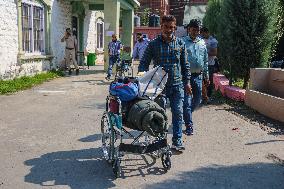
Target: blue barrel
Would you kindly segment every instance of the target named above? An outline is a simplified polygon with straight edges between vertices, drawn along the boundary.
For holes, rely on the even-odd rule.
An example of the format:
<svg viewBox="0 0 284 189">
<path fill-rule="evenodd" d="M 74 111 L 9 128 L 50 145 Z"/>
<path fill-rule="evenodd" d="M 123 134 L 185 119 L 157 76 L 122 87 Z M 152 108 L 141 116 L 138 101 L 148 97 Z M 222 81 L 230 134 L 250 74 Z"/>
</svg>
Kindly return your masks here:
<svg viewBox="0 0 284 189">
<path fill-rule="evenodd" d="M 140 27 L 141 26 L 140 23 L 140 17 L 136 15 L 134 17 L 134 27 Z"/>
<path fill-rule="evenodd" d="M 160 16 L 153 14 L 154 15 L 150 15 L 149 20 L 149 27 L 160 27 Z"/>
</svg>

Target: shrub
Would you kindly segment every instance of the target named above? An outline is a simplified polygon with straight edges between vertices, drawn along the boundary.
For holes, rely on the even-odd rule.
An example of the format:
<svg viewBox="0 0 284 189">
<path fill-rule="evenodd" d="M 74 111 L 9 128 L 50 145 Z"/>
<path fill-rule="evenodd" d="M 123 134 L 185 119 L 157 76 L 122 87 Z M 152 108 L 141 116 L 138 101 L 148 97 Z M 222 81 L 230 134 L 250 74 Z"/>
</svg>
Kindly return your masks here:
<svg viewBox="0 0 284 189">
<path fill-rule="evenodd" d="M 281 35 L 280 25 L 283 24 L 283 17 L 281 17 L 281 10 L 283 16 L 283 7 L 281 8 L 280 4 L 284 5 L 282 0 L 210 0 L 208 6 L 208 11 L 205 16 L 204 23 L 209 29 L 211 31 L 216 32 L 219 43 L 219 56 L 222 68 L 228 71 L 230 76 L 230 83 L 231 85 L 233 80 L 244 79 L 244 83 L 243 88 L 246 88 L 249 78 L 250 68 L 261 67 L 267 67 L 270 60 L 272 58 L 277 41 Z"/>
</svg>

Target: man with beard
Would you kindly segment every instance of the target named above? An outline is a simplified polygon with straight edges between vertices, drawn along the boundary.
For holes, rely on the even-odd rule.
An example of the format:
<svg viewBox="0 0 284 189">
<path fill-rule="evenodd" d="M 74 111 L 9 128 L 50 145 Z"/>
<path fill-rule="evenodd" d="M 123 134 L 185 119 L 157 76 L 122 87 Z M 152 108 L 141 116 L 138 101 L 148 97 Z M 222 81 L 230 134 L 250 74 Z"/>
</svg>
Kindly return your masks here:
<svg viewBox="0 0 284 189">
<path fill-rule="evenodd" d="M 199 37 L 200 31 L 200 22 L 194 18 L 187 26 L 188 36 L 184 37 L 183 39 L 185 43 L 188 56 L 188 60 L 190 64 L 190 68 L 191 74 L 190 82 L 192 89 L 192 96 L 185 93 L 184 102 L 184 110 L 183 110 L 186 129 L 185 131 L 186 135 L 193 135 L 193 125 L 192 114 L 194 110 L 198 107 L 201 101 L 202 89 L 202 81 L 204 80 L 205 85 L 209 85 L 208 64 L 208 57 L 206 45 L 204 40 Z"/>
<path fill-rule="evenodd" d="M 109 61 L 109 65 L 106 78 L 104 79 L 109 80 L 110 80 L 112 75 L 112 71 L 114 64 L 116 64 L 120 63 L 120 54 L 123 47 L 122 43 L 118 40 L 116 34 L 113 34 L 112 36 L 112 40 L 113 41 L 109 42 L 108 47 Z"/>
<path fill-rule="evenodd" d="M 186 148 L 183 146 L 182 139 L 183 109 L 184 89 L 186 92 L 186 94 L 191 94 L 190 77 L 190 67 L 187 58 L 185 46 L 184 42 L 181 39 L 174 36 L 174 32 L 176 29 L 176 20 L 174 16 L 170 15 L 162 16 L 161 31 L 161 35 L 160 35 L 149 43 L 140 62 L 138 69 L 139 73 L 140 72 L 148 71 L 150 63 L 153 59 L 154 66 L 159 66 L 163 67 L 168 74 L 168 78 L 165 89 L 165 93 L 170 102 L 172 117 L 173 136 L 172 139 L 172 147 L 178 150 L 183 150 Z"/>
<path fill-rule="evenodd" d="M 137 40 L 137 41 L 134 47 L 133 52 L 133 59 L 137 59 L 137 57 L 140 61 L 142 59 L 144 52 L 145 51 L 147 46 L 148 46 L 148 42 L 149 43 L 147 39 L 143 38 L 142 33 L 138 33 L 136 34 Z"/>
</svg>

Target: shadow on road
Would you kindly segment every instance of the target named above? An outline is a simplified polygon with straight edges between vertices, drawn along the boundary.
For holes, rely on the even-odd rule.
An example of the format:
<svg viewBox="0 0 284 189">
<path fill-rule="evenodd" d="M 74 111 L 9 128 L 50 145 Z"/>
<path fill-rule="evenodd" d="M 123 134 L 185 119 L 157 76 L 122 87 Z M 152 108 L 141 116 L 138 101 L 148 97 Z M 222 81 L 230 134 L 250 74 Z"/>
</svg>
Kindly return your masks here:
<svg viewBox="0 0 284 189">
<path fill-rule="evenodd" d="M 284 142 L 284 140 L 271 140 L 267 141 L 261 141 L 249 143 L 244 144 L 246 145 L 250 145 L 261 144 L 275 142 Z"/>
<path fill-rule="evenodd" d="M 176 178 L 172 179 L 159 183 L 148 185 L 144 188 L 159 189 L 169 188 L 176 189 L 180 189 L 184 188 L 189 189 L 219 189 L 223 188 L 230 189 L 257 189 L 261 188 L 278 189 L 283 189 L 284 183 L 284 172 L 283 167 L 276 164 L 268 163 L 255 163 L 251 164 L 243 164 L 232 166 L 224 166 L 214 165 L 207 167 L 200 168 L 195 170 L 178 174 Z"/>
<path fill-rule="evenodd" d="M 95 142 L 101 140 L 101 134 L 93 134 L 95 135 L 90 135 L 86 137 L 79 139 L 80 142 Z"/>
<path fill-rule="evenodd" d="M 71 82 L 76 83 L 89 83 L 91 85 L 99 85 L 108 86 L 111 82 L 112 81 L 107 81 L 103 79 L 93 79 L 89 80 L 76 80 Z"/>
<path fill-rule="evenodd" d="M 92 148 L 90 149 L 68 151 L 61 151 L 44 154 L 38 158 L 31 159 L 24 162 L 25 166 L 30 166 L 30 173 L 25 176 L 25 182 L 37 184 L 44 187 L 50 187 L 64 185 L 68 186 L 72 189 L 88 189 L 101 188 L 99 189 L 110 188 L 116 186 L 113 182 L 115 179 L 111 165 L 106 162 L 102 157 L 101 149 L 97 148 Z M 156 166 L 156 159 L 150 156 L 142 155 L 141 156 L 135 155 L 136 156 L 124 157 L 121 164 L 122 168 L 122 178 L 128 178 L 136 176 L 140 177 L 144 177 L 147 175 L 160 175 L 166 173 L 160 164 Z M 88 141 L 92 141 L 92 135 L 81 140 Z M 97 136 L 94 136 L 95 139 Z"/>
<path fill-rule="evenodd" d="M 96 103 L 91 103 L 88 105 L 83 105 L 78 108 L 94 109 L 105 110 L 106 108 L 106 103 L 102 103 L 94 102 Z M 95 101 L 94 99 L 93 101 Z"/>
<path fill-rule="evenodd" d="M 94 74 L 105 73 L 105 71 L 103 69 L 97 68 L 96 69 L 92 68 L 90 69 L 86 68 L 85 70 L 81 69 L 79 71 L 79 75 L 90 75 Z M 71 77 L 68 75 L 68 71 L 63 71 L 67 77 Z M 75 74 L 75 70 L 72 70 L 72 75 L 70 76 L 76 76 Z"/>
<path fill-rule="evenodd" d="M 101 157 L 101 153 L 100 149 L 96 148 L 89 149 L 78 150 L 68 151 L 62 151 L 54 152 L 42 155 L 41 157 L 32 159 L 25 161 L 25 165 L 31 166 L 30 173 L 24 177 L 26 182 L 42 185 L 40 186 L 47 186 L 68 185 L 72 189 L 79 189 L 83 188 L 90 189 L 95 187 L 96 188 L 108 188 L 116 186 L 112 182 L 114 179 L 112 168 Z"/>
</svg>

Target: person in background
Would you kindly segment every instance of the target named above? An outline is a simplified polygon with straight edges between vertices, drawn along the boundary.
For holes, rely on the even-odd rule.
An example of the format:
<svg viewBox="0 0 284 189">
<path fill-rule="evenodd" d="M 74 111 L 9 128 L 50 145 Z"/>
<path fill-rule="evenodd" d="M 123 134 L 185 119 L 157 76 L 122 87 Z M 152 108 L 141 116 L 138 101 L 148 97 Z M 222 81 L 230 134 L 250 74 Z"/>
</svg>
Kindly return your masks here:
<svg viewBox="0 0 284 189">
<path fill-rule="evenodd" d="M 69 71 L 69 75 L 71 75 L 72 74 L 70 60 L 70 55 L 76 70 L 76 75 L 80 74 L 79 73 L 79 68 L 76 59 L 77 46 L 77 42 L 76 38 L 72 33 L 70 28 L 67 28 L 65 34 L 61 40 L 61 42 L 66 42 L 65 55 L 65 61 Z"/>
<path fill-rule="evenodd" d="M 213 74 L 217 72 L 219 72 L 219 66 L 217 56 L 217 52 L 218 42 L 210 33 L 208 29 L 209 28 L 204 27 L 202 28 L 201 29 L 201 35 L 204 40 L 205 41 L 208 53 L 208 63 L 209 77 L 210 83 L 207 87 L 207 101 L 204 99 L 206 103 L 209 100 L 210 102 L 210 97 L 212 96 L 212 92 L 214 87 L 213 82 Z M 209 96 L 209 99 L 208 98 Z"/>
<path fill-rule="evenodd" d="M 143 37 L 142 33 L 137 33 L 136 36 L 137 41 L 134 47 L 133 52 L 133 56 L 132 54 L 133 59 L 137 59 L 138 57 L 139 61 L 142 59 L 142 58 L 145 50 L 149 43 L 149 41 Z"/>
<path fill-rule="evenodd" d="M 202 82 L 204 79 L 205 84 L 209 84 L 208 65 L 208 57 L 206 45 L 204 40 L 199 37 L 200 29 L 200 22 L 194 18 L 187 26 L 188 35 L 182 39 L 184 40 L 188 56 L 188 61 L 190 64 L 190 71 L 191 73 L 190 84 L 192 88 L 192 95 L 185 93 L 183 114 L 184 122 L 186 127 L 185 134 L 188 135 L 193 135 L 193 123 L 192 114 L 194 110 L 198 107 L 201 101 L 202 89 Z"/>
<path fill-rule="evenodd" d="M 112 75 L 112 70 L 115 63 L 119 63 L 120 61 L 120 54 L 123 47 L 122 43 L 118 40 L 116 34 L 113 34 L 112 36 L 112 40 L 113 41 L 109 42 L 108 47 L 109 61 L 109 65 L 106 78 L 104 79 L 109 80 Z"/>
<path fill-rule="evenodd" d="M 138 69 L 139 73 L 141 72 L 148 71 L 150 63 L 153 59 L 154 66 L 159 66 L 163 67 L 168 74 L 168 77 L 166 85 L 165 90 L 166 95 L 170 102 L 172 117 L 173 134 L 172 141 L 172 147 L 178 150 L 184 150 L 185 148 L 182 141 L 183 108 L 182 108 L 185 90 L 187 95 L 191 95 L 190 76 L 190 68 L 187 59 L 186 51 L 184 42 L 181 39 L 174 36 L 174 33 L 176 29 L 176 20 L 174 16 L 170 15 L 166 15 L 162 17 L 161 29 L 161 33 L 158 37 L 151 41 L 149 43 L 140 62 Z"/>
</svg>

